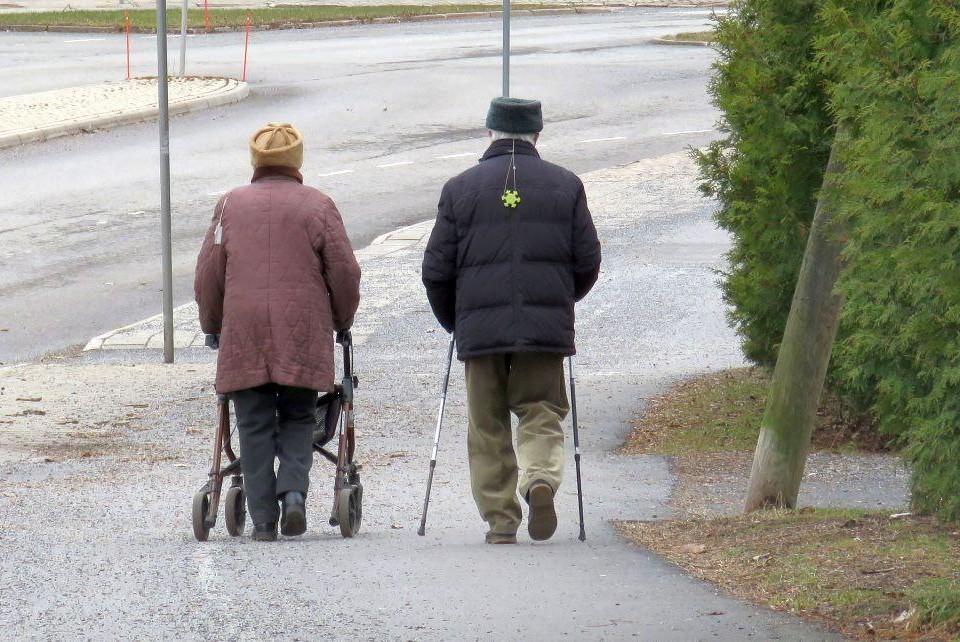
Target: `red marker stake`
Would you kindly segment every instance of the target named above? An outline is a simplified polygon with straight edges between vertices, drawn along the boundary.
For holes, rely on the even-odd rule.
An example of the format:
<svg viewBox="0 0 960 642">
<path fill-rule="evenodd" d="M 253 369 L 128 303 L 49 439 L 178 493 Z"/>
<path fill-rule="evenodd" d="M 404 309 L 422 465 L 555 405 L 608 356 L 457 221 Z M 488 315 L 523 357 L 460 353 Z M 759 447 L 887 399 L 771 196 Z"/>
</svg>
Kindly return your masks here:
<svg viewBox="0 0 960 642">
<path fill-rule="evenodd" d="M 209 12 L 208 0 L 204 0 L 204 15 L 205 29 L 208 34 L 211 30 L 211 26 Z"/>
<path fill-rule="evenodd" d="M 248 12 L 246 23 L 245 41 L 243 62 L 242 81 L 246 83 L 247 73 L 247 64 L 249 43 L 251 27 L 251 17 Z"/>
<path fill-rule="evenodd" d="M 129 13 L 125 11 L 124 24 L 126 47 L 126 79 L 131 80 L 130 50 L 130 24 Z"/>
</svg>

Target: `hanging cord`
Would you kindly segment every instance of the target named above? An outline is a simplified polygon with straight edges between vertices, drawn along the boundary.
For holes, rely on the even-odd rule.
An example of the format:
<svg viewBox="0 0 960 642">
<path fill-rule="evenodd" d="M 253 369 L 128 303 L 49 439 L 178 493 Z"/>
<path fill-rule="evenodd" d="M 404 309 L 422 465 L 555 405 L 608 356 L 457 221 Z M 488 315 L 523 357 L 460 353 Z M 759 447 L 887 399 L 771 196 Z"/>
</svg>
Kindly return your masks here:
<svg viewBox="0 0 960 642">
<path fill-rule="evenodd" d="M 516 147 L 516 139 L 512 139 L 513 143 L 511 152 L 510 163 L 505 177 L 505 181 L 502 198 L 503 203 L 505 208 L 516 208 L 521 201 L 517 187 L 517 172 L 515 155 Z M 508 190 L 508 186 L 510 182 L 511 172 L 513 177 L 513 186 L 512 190 Z"/>
<path fill-rule="evenodd" d="M 515 153 L 516 149 L 516 139 L 513 139 L 513 142 L 511 156 L 511 162 L 513 173 L 513 187 L 514 191 L 517 191 L 517 176 L 516 157 Z"/>
</svg>

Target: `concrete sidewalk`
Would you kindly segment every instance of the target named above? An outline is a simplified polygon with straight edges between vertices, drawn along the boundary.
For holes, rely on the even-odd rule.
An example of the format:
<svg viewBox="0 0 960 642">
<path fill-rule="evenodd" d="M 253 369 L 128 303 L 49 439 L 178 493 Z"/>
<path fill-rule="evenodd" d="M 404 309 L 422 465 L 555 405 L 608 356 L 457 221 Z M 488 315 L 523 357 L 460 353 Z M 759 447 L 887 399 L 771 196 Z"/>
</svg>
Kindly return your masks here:
<svg viewBox="0 0 960 642">
<path fill-rule="evenodd" d="M 101 350 L 55 363 L 24 365 L 0 371 L 0 575 L 9 579 L 0 595 L 0 625 L 10 637 L 144 639 L 277 638 L 367 640 L 624 640 L 822 640 L 836 637 L 819 627 L 729 598 L 620 540 L 610 520 L 665 518 L 673 480 L 664 457 L 624 457 L 616 452 L 642 400 L 681 376 L 742 364 L 737 338 L 727 325 L 715 273 L 730 242 L 710 221 L 710 206 L 697 195 L 693 162 L 682 152 L 583 176 L 604 249 L 604 268 L 595 290 L 578 308 L 578 385 L 584 465 L 587 543 L 577 542 L 575 486 L 569 478 L 559 492 L 560 531 L 549 543 L 531 543 L 523 532 L 519 547 L 487 547 L 466 476 L 465 403 L 461 368 L 453 374 L 427 537 L 416 536 L 447 340 L 430 313 L 420 281 L 424 229 L 411 228 L 360 256 L 364 274 L 357 330 L 366 336 L 356 350 L 358 447 L 365 489 L 364 525 L 359 537 L 345 541 L 325 523 L 331 500 L 331 467 L 317 460 L 312 473 L 308 536 L 267 546 L 228 537 L 219 523 L 206 544 L 193 541 L 189 525 L 189 501 L 208 471 L 215 403 L 211 388 L 214 353 L 198 349 L 182 350 L 174 366 L 160 365 L 157 351 Z"/>
<path fill-rule="evenodd" d="M 157 80 L 153 78 L 139 78 L 134 80 L 110 82 L 9 97 L 0 99 L 0 149 L 17 145 L 148 120 L 158 116 Z M 248 84 L 234 79 L 215 77 L 169 78 L 169 111 L 173 115 L 239 102 L 249 94 Z"/>
</svg>

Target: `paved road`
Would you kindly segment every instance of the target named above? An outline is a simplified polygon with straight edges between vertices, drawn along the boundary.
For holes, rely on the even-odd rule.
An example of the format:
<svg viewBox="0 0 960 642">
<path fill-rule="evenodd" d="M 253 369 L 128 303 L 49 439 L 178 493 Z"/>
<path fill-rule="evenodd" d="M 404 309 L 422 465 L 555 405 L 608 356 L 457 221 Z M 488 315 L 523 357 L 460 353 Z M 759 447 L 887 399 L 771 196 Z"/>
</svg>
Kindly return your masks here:
<svg viewBox="0 0 960 642">
<path fill-rule="evenodd" d="M 429 312 L 418 271 L 422 248 L 415 247 L 381 258 L 365 258 L 357 345 L 359 455 L 365 488 L 364 525 L 359 537 L 346 541 L 324 523 L 331 499 L 331 466 L 316 463 L 308 506 L 310 529 L 306 537 L 267 544 L 228 538 L 221 522 L 206 543 L 195 543 L 189 529 L 189 500 L 207 473 L 213 417 L 211 352 L 184 351 L 175 367 L 156 364 L 156 355 L 122 351 L 86 354 L 82 359 L 10 369 L 5 375 L 0 415 L 16 422 L 0 434 L 0 629 L 11 639 L 58 639 L 543 640 L 835 640 L 835 635 L 787 616 L 737 602 L 618 538 L 609 520 L 665 518 L 672 481 L 665 458 L 616 454 L 637 404 L 672 378 L 742 363 L 738 341 L 724 319 L 724 304 L 714 281 L 729 239 L 710 222 L 710 206 L 695 192 L 693 162 L 679 153 L 584 177 L 604 248 L 604 268 L 595 290 L 578 308 L 578 390 L 584 454 L 587 543 L 577 542 L 575 486 L 571 469 L 559 495 L 560 528 L 552 541 L 532 544 L 523 529 L 518 546 L 496 547 L 483 544 L 484 527 L 470 498 L 466 461 L 463 368 L 455 368 L 426 538 L 416 537 L 446 341 Z M 11 449 L 52 457 L 54 463 L 2 459 Z"/>
<path fill-rule="evenodd" d="M 17 2 L 8 2 L 0 3 L 0 12 L 51 11 L 70 9 L 78 10 L 105 9 L 151 9 L 155 7 L 155 3 L 149 0 L 21 0 Z M 331 0 L 298 0 L 290 2 L 275 2 L 271 0 L 209 0 L 208 4 L 212 8 L 261 7 L 283 5 L 329 5 Z M 647 6 L 714 6 L 725 4 L 722 0 L 644 0 L 638 3 Z M 542 4 L 560 4 L 567 6 L 574 4 L 587 4 L 591 5 L 606 4 L 617 5 L 623 2 L 600 0 L 537 0 Z M 455 0 L 391 0 L 391 4 L 398 5 L 410 4 L 421 5 L 448 5 L 457 4 Z M 361 6 L 382 3 L 377 0 L 340 0 L 337 4 L 351 6 Z M 495 8 L 501 4 L 501 0 L 475 0 L 475 4 L 492 4 Z M 192 0 L 189 4 L 191 8 L 201 8 L 204 4 L 203 0 Z M 181 3 L 170 0 L 167 7 L 179 7 Z"/>
<path fill-rule="evenodd" d="M 245 137 L 266 120 L 291 120 L 304 131 L 308 145 L 305 170 L 308 182 L 329 192 L 342 208 L 354 246 L 362 246 L 378 234 L 432 216 L 442 181 L 470 165 L 484 147 L 482 123 L 487 101 L 499 91 L 499 21 L 472 20 L 463 22 L 410 24 L 254 34 L 250 57 L 251 98 L 239 105 L 176 118 L 171 127 L 175 261 L 175 302 L 190 300 L 194 256 L 218 193 L 249 178 Z M 80 343 L 106 330 L 151 315 L 159 310 L 159 246 L 156 125 L 144 124 L 0 152 L 0 331 L 0 362 L 13 362 Z M 519 18 L 514 21 L 514 95 L 543 98 L 548 126 L 543 139 L 542 154 L 580 173 L 705 143 L 716 118 L 705 91 L 713 54 L 709 49 L 649 45 L 651 36 L 699 28 L 710 20 L 708 10 L 633 9 L 607 15 Z M 122 77 L 124 63 L 122 37 L 107 35 L 1 33 L 0 38 L 0 97 Z M 189 72 L 196 74 L 239 74 L 242 41 L 238 34 L 191 37 Z M 154 38 L 137 35 L 133 59 L 134 74 L 149 74 L 154 67 Z"/>
</svg>

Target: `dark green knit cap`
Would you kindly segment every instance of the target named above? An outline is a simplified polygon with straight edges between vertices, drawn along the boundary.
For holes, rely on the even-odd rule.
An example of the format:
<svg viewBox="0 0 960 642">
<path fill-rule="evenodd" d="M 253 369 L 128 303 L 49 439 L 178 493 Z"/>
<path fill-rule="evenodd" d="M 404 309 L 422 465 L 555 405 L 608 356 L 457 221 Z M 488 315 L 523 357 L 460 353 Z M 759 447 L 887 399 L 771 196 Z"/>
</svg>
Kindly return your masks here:
<svg viewBox="0 0 960 642">
<path fill-rule="evenodd" d="M 492 99 L 486 120 L 486 129 L 515 134 L 529 134 L 542 132 L 543 126 L 541 101 L 502 97 Z"/>
</svg>

